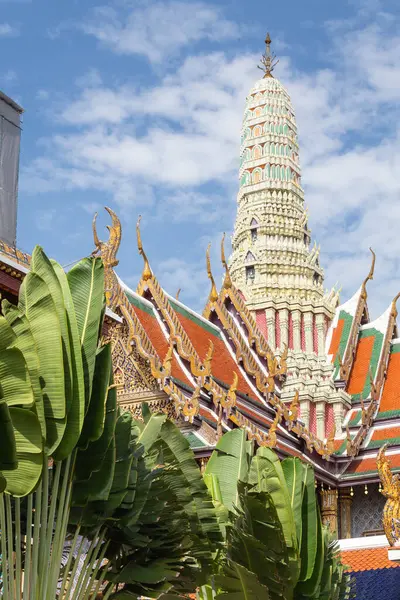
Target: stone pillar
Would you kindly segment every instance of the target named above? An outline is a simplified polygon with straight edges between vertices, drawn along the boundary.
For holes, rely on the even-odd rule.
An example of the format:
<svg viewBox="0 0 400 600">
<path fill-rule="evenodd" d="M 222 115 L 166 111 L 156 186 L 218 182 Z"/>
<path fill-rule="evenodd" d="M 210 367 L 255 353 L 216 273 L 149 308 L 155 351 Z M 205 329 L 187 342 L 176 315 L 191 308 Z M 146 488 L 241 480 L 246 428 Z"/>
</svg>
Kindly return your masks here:
<svg viewBox="0 0 400 600">
<path fill-rule="evenodd" d="M 281 335 L 280 334 L 281 342 L 281 349 L 283 349 L 285 345 L 288 345 L 289 337 L 288 309 L 281 309 L 279 312 L 280 327 L 280 331 Z"/>
<path fill-rule="evenodd" d="M 343 420 L 343 404 L 339 402 L 337 402 L 333 404 L 334 417 L 335 426 L 337 435 L 342 430 Z"/>
<path fill-rule="evenodd" d="M 306 428 L 309 429 L 310 417 L 310 401 L 308 400 L 304 400 L 300 402 L 300 418 L 303 422 Z"/>
<path fill-rule="evenodd" d="M 300 311 L 296 310 L 292 312 L 293 330 L 293 347 L 294 351 L 300 351 L 301 349 L 301 333 L 300 329 L 301 323 L 301 315 Z"/>
<path fill-rule="evenodd" d="M 350 492 L 350 488 L 343 488 L 339 490 L 339 498 L 340 520 L 340 539 L 347 539 L 351 538 L 351 511 L 352 497 Z"/>
<path fill-rule="evenodd" d="M 323 524 L 329 526 L 330 531 L 337 534 L 338 526 L 338 493 L 336 489 L 320 490 L 321 504 L 321 515 Z"/>
<path fill-rule="evenodd" d="M 318 343 L 318 355 L 321 356 L 325 354 L 325 318 L 324 314 L 317 314 L 316 317 L 316 323 Z"/>
<path fill-rule="evenodd" d="M 305 339 L 305 348 L 307 353 L 312 353 L 313 351 L 313 314 L 309 312 L 308 312 L 304 314 Z"/>
<path fill-rule="evenodd" d="M 326 437 L 325 428 L 325 402 L 316 402 L 316 433 L 318 438 L 322 440 Z"/>
<path fill-rule="evenodd" d="M 268 337 L 268 343 L 272 350 L 274 351 L 276 348 L 275 324 L 275 308 L 266 308 L 266 317 Z"/>
</svg>

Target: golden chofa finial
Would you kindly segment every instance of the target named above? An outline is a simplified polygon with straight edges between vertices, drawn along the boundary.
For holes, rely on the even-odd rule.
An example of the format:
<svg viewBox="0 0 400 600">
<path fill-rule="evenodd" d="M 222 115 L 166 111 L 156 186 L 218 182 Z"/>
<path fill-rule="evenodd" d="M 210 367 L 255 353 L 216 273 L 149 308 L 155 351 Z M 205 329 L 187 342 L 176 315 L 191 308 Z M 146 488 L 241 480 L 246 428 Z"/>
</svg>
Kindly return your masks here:
<svg viewBox="0 0 400 600">
<path fill-rule="evenodd" d="M 209 302 L 214 303 L 218 300 L 218 294 L 213 276 L 211 271 L 210 252 L 211 244 L 209 244 L 207 248 L 206 255 L 206 261 L 208 278 L 210 279 L 211 283 L 211 290 L 209 296 Z"/>
<path fill-rule="evenodd" d="M 118 261 L 116 257 L 121 240 L 121 224 L 119 219 L 113 210 L 108 207 L 104 207 L 111 217 L 112 221 L 112 225 L 107 227 L 109 234 L 109 238 L 107 242 L 104 242 L 99 239 L 96 226 L 97 213 L 95 213 L 92 224 L 94 242 L 97 249 L 93 252 L 93 256 L 98 253 L 101 255 L 105 267 L 114 267 L 118 265 Z"/>
<path fill-rule="evenodd" d="M 139 215 L 136 227 L 137 238 L 137 242 L 139 254 L 143 257 L 144 262 L 144 266 L 142 274 L 142 279 L 145 281 L 149 280 L 152 276 L 152 272 L 150 267 L 149 262 L 143 248 L 141 237 L 140 228 L 141 215 Z"/>
<path fill-rule="evenodd" d="M 275 54 L 271 53 L 271 38 L 268 32 L 265 40 L 266 48 L 265 52 L 262 56 L 261 61 L 262 66 L 257 67 L 264 71 L 264 78 L 273 77 L 272 73 L 279 61 Z"/>
<path fill-rule="evenodd" d="M 400 291 L 394 298 L 392 301 L 391 308 L 391 314 L 393 318 L 396 318 L 398 314 L 397 308 L 396 306 L 397 302 L 400 297 Z"/>
<path fill-rule="evenodd" d="M 221 242 L 221 261 L 223 266 L 225 270 L 225 275 L 223 285 L 223 289 L 227 289 L 232 287 L 232 281 L 230 275 L 228 266 L 226 261 L 225 252 L 224 245 L 225 247 L 225 233 L 224 231 L 223 236 Z"/>
<path fill-rule="evenodd" d="M 371 266 L 369 272 L 367 276 L 364 280 L 362 284 L 362 289 L 364 294 L 366 299 L 366 285 L 368 281 L 373 279 L 375 266 L 376 258 L 376 256 L 374 252 L 371 247 L 369 249 L 372 255 L 372 261 Z"/>
</svg>

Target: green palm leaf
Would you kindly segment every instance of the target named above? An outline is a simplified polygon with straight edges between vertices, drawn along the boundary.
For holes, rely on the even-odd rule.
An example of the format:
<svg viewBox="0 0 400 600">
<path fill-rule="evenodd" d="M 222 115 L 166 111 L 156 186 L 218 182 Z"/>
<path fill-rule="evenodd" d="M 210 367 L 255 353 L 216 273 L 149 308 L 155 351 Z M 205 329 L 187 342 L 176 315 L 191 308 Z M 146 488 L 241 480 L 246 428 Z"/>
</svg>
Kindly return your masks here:
<svg viewBox="0 0 400 600">
<path fill-rule="evenodd" d="M 63 309 L 65 313 L 67 342 L 63 342 L 65 371 L 68 375 L 68 385 L 66 385 L 66 394 L 69 393 L 72 397 L 66 402 L 67 410 L 67 426 L 62 440 L 54 455 L 56 460 L 62 460 L 66 458 L 71 454 L 77 443 L 81 433 L 84 418 L 85 406 L 84 376 L 79 334 L 73 301 L 67 278 L 63 270 L 59 264 L 54 261 L 50 261 L 59 285 L 63 302 L 59 299 L 58 306 L 59 314 Z M 64 321 L 60 318 L 60 322 L 64 325 Z M 56 290 L 58 292 L 57 286 L 53 283 Z"/>
<path fill-rule="evenodd" d="M 10 415 L 13 425 L 16 444 L 16 449 L 18 464 L 16 469 L 7 473 L 5 476 L 7 481 L 6 492 L 16 497 L 22 497 L 31 493 L 36 487 L 42 474 L 43 462 L 43 455 L 42 438 L 40 424 L 36 414 L 29 410 L 14 407 L 10 409 Z"/>
<path fill-rule="evenodd" d="M 4 316 L 16 335 L 13 345 L 21 350 L 27 366 L 34 399 L 35 408 L 41 427 L 43 439 L 46 440 L 46 425 L 42 391 L 40 381 L 40 366 L 35 342 L 28 319 L 18 308 L 11 304 L 7 300 L 3 300 L 2 307 Z"/>
<path fill-rule="evenodd" d="M 217 600 L 268 600 L 270 597 L 268 588 L 260 583 L 256 575 L 238 563 L 230 562 L 226 567 L 223 575 L 217 575 L 215 578 L 216 586 L 225 590 L 216 594 Z"/>
<path fill-rule="evenodd" d="M 87 410 L 90 400 L 98 339 L 104 299 L 104 268 L 100 258 L 85 258 L 72 268 L 67 275 L 75 310 L 81 345 L 85 387 L 85 405 Z"/>
<path fill-rule="evenodd" d="M 300 553 L 301 559 L 301 570 L 299 580 L 308 580 L 312 575 L 316 558 L 317 550 L 317 534 L 318 528 L 317 521 L 319 517 L 315 490 L 314 475 L 314 471 L 310 465 L 303 465 L 305 474 L 304 481 L 304 490 L 301 519 L 302 521 L 302 537 Z"/>
<path fill-rule="evenodd" d="M 207 464 L 205 471 L 205 475 L 214 475 L 218 478 L 220 491 L 223 504 L 230 510 L 237 506 L 239 501 L 237 482 L 240 481 L 246 482 L 247 480 L 249 466 L 246 439 L 246 432 L 239 428 L 226 433 L 219 441 Z"/>
<path fill-rule="evenodd" d="M 44 410 L 46 421 L 46 448 L 48 454 L 52 454 L 56 449 L 61 441 L 65 430 L 66 422 L 65 390 L 64 383 L 64 366 L 60 325 L 56 308 L 48 287 L 42 278 L 33 272 L 29 272 L 21 285 L 19 299 L 19 308 L 25 315 L 28 320 L 35 343 L 40 367 L 40 378 L 44 403 Z"/>
</svg>

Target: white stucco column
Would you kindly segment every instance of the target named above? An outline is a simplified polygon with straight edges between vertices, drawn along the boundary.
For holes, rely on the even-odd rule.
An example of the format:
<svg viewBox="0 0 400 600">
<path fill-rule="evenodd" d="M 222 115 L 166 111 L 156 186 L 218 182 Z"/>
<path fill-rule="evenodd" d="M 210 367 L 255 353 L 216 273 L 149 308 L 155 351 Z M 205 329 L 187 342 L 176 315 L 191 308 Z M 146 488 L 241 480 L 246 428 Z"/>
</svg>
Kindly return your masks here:
<svg viewBox="0 0 400 600">
<path fill-rule="evenodd" d="M 316 317 L 317 338 L 318 340 L 318 354 L 319 356 L 324 355 L 325 349 L 325 315 L 323 314 L 317 314 Z"/>
<path fill-rule="evenodd" d="M 266 311 L 266 317 L 268 336 L 268 342 L 271 348 L 274 350 L 276 349 L 275 323 L 275 309 L 273 308 L 267 308 Z"/>
<path fill-rule="evenodd" d="M 299 310 L 296 310 L 292 312 L 293 331 L 293 347 L 294 351 L 300 351 L 301 349 L 301 334 L 300 330 L 301 318 L 301 314 Z"/>
<path fill-rule="evenodd" d="M 310 419 L 310 401 L 308 400 L 302 400 L 304 401 L 300 401 L 300 418 L 303 422 L 306 428 L 309 429 Z"/>
<path fill-rule="evenodd" d="M 304 314 L 305 339 L 305 348 L 307 353 L 313 353 L 313 315 L 310 311 Z"/>
<path fill-rule="evenodd" d="M 285 345 L 288 346 L 289 336 L 288 311 L 287 308 L 279 310 L 280 333 L 281 349 L 283 349 Z"/>
<path fill-rule="evenodd" d="M 334 418 L 336 433 L 337 434 L 342 431 L 343 419 L 343 404 L 340 402 L 336 402 L 338 403 L 333 404 Z"/>
<path fill-rule="evenodd" d="M 325 402 L 316 402 L 316 429 L 317 437 L 322 440 L 326 437 L 325 434 L 325 409 L 326 407 Z"/>
</svg>

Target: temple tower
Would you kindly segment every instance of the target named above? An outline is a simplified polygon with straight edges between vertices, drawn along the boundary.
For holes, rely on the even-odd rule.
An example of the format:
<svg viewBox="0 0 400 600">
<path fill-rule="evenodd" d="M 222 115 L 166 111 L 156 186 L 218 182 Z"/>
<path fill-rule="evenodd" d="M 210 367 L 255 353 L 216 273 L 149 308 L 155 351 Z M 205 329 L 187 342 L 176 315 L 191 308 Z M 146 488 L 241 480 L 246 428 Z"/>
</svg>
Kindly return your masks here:
<svg viewBox="0 0 400 600">
<path fill-rule="evenodd" d="M 297 382 L 304 378 L 305 387 L 299 384 L 286 386 L 288 394 L 296 387 L 303 387 L 304 399 L 327 402 L 334 385 L 326 381 L 331 379 L 325 353 L 326 332 L 338 302 L 338 294 L 335 290 L 324 292 L 324 273 L 319 262 L 319 247 L 311 243 L 311 233 L 307 225 L 307 212 L 304 205 L 304 192 L 301 186 L 301 173 L 299 157 L 299 147 L 295 114 L 289 95 L 283 86 L 272 74 L 277 61 L 271 50 L 271 38 L 267 35 L 265 53 L 261 60 L 264 76 L 257 81 L 247 96 L 241 136 L 238 205 L 237 216 L 232 241 L 233 250 L 230 260 L 230 273 L 235 286 L 242 291 L 248 307 L 254 314 L 260 329 L 278 354 L 288 345 L 293 374 Z M 325 382 L 325 391 L 314 389 L 318 381 Z M 303 416 L 310 412 L 310 406 L 303 403 Z M 319 405 L 321 432 L 324 407 Z"/>
</svg>

